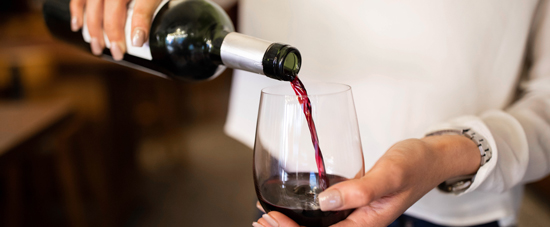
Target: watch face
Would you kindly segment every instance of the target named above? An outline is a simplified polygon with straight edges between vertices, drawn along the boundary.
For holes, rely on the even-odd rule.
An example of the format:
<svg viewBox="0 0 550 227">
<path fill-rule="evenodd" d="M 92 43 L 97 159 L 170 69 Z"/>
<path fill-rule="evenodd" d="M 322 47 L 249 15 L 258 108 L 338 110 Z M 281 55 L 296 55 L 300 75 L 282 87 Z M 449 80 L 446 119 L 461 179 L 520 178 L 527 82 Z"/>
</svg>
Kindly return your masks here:
<svg viewBox="0 0 550 227">
<path fill-rule="evenodd" d="M 445 192 L 458 194 L 468 189 L 471 185 L 475 176 L 475 174 L 470 175 L 460 176 L 453 178 L 449 179 L 445 181 L 439 185 L 438 186 L 439 189 Z"/>
</svg>

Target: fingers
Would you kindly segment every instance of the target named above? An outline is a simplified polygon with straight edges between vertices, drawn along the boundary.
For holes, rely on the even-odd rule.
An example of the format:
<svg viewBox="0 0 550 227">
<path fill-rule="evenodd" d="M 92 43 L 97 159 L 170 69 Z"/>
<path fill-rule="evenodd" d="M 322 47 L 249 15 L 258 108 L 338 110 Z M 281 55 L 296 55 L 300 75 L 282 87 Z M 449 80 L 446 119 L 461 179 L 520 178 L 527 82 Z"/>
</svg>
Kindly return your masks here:
<svg viewBox="0 0 550 227">
<path fill-rule="evenodd" d="M 267 214 L 264 214 L 257 222 L 263 226 L 268 227 L 278 227 L 280 226 L 278 222 L 271 216 Z"/>
<path fill-rule="evenodd" d="M 357 209 L 344 220 L 337 223 L 330 227 L 347 227 L 370 226 L 388 226 L 406 210 L 395 204 L 398 204 L 403 200 L 403 196 L 396 196 L 398 197 L 385 198 L 381 201 L 375 201 L 373 206 L 368 206 L 362 207 Z"/>
<path fill-rule="evenodd" d="M 362 178 L 342 182 L 331 187 L 319 195 L 319 201 L 321 210 L 325 211 L 330 210 L 341 210 L 361 207 L 367 205 L 376 199 L 396 193 L 399 188 L 400 188 L 402 175 L 399 168 L 394 166 L 386 166 L 382 164 L 378 164 Z"/>
<path fill-rule="evenodd" d="M 134 8 L 134 12 L 132 18 L 131 31 L 132 29 L 132 45 L 137 47 L 141 47 L 147 40 L 150 31 L 151 23 L 153 15 L 161 0 L 137 0 Z"/>
<path fill-rule="evenodd" d="M 300 226 L 291 219 L 279 212 L 273 211 L 268 214 L 264 214 L 258 221 L 258 222 L 253 223 L 253 227 L 298 227 Z"/>
<path fill-rule="evenodd" d="M 385 226 L 383 225 L 375 225 L 375 223 L 371 222 L 371 220 L 375 221 L 379 219 L 372 217 L 376 215 L 374 214 L 367 208 L 369 207 L 363 207 L 357 209 L 349 215 L 346 219 L 339 222 L 335 224 L 330 226 L 331 227 L 347 227 L 368 226 Z"/>
<path fill-rule="evenodd" d="M 123 56 L 126 51 L 126 46 L 124 30 L 125 24 L 126 23 L 127 5 L 129 0 L 105 0 L 104 17 L 104 27 L 105 33 L 109 39 L 110 45 L 111 54 L 114 60 L 122 60 Z"/>
<path fill-rule="evenodd" d="M 90 43 L 91 47 L 92 53 L 96 55 L 100 55 L 103 51 L 105 45 L 102 26 L 103 22 L 103 0 L 87 0 L 86 5 L 86 19 L 85 23 L 87 24 L 88 29 L 91 39 Z"/>
<path fill-rule="evenodd" d="M 71 0 L 70 2 L 71 22 L 71 29 L 73 32 L 78 30 L 82 27 L 83 23 L 83 14 L 86 1 L 87 0 Z"/>
</svg>

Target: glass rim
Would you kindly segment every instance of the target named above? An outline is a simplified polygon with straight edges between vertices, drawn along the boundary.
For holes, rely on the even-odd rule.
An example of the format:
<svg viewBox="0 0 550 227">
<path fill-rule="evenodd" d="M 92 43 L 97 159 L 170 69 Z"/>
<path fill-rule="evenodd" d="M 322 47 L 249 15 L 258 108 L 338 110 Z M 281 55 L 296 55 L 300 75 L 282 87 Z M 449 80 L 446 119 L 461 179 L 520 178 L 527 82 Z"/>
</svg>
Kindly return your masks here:
<svg viewBox="0 0 550 227">
<path fill-rule="evenodd" d="M 338 94 L 347 92 L 351 90 L 351 86 L 346 84 L 330 82 L 309 82 L 305 85 L 308 92 L 308 97 L 325 96 Z M 266 87 L 261 90 L 261 95 L 280 96 L 290 96 L 295 97 L 297 94 L 293 93 L 280 92 L 286 90 L 292 85 L 288 84 L 278 85 Z M 333 87 L 334 89 L 325 93 L 318 93 L 310 94 L 310 88 L 316 86 L 320 85 L 328 85 Z M 269 91 L 273 89 L 275 91 Z"/>
</svg>

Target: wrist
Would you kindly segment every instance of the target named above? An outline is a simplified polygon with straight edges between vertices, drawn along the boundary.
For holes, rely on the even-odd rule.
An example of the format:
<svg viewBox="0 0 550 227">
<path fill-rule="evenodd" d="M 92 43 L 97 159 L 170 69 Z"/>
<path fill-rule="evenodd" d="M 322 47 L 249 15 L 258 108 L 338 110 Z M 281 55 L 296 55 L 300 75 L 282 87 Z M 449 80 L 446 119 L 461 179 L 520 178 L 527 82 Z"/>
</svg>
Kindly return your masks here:
<svg viewBox="0 0 550 227">
<path fill-rule="evenodd" d="M 471 140 L 461 135 L 438 135 L 436 136 L 429 136 L 421 139 L 430 149 L 436 158 L 438 167 L 441 171 L 443 180 L 446 180 L 455 177 L 473 174 L 476 173 L 480 166 L 481 157 L 477 145 Z"/>
</svg>

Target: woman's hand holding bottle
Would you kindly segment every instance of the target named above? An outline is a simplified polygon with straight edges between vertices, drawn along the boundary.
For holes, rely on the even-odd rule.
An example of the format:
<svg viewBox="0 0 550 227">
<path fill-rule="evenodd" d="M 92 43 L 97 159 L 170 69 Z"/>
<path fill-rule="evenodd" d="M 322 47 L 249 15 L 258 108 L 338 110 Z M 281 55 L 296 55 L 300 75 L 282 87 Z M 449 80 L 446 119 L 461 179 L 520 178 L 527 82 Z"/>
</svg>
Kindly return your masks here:
<svg viewBox="0 0 550 227">
<path fill-rule="evenodd" d="M 70 0 L 71 22 L 71 30 L 78 31 L 86 22 L 91 39 L 90 45 L 93 54 L 100 55 L 106 46 L 104 37 L 104 33 L 110 42 L 112 56 L 114 60 L 122 60 L 123 56 L 126 51 L 126 45 L 141 46 L 147 41 L 149 30 L 154 12 L 161 2 L 161 0 L 136 0 L 134 11 L 131 22 L 131 44 L 126 44 L 125 37 L 125 26 L 127 15 L 128 5 L 131 0 Z"/>
</svg>

